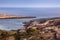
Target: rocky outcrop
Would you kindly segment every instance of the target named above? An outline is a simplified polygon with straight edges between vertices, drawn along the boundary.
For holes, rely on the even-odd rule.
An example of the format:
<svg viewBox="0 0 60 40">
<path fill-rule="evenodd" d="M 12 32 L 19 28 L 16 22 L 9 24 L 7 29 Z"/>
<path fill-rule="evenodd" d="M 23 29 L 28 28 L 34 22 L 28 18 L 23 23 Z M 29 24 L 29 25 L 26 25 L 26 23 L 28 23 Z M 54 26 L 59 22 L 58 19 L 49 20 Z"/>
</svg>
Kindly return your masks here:
<svg viewBox="0 0 60 40">
<path fill-rule="evenodd" d="M 24 22 L 22 23 L 24 23 L 24 27 L 20 29 L 16 30 L 4 31 L 6 30 L 0 30 L 0 40 L 60 40 L 60 17 L 57 17 L 53 18 L 45 18 L 39 19 L 31 20 Z"/>
<path fill-rule="evenodd" d="M 27 29 L 31 28 L 35 29 L 40 30 L 41 34 L 43 32 L 46 38 L 46 40 L 60 40 L 60 17 L 57 17 L 53 18 L 45 18 L 33 20 L 31 20 L 23 23 L 26 25 L 24 25 Z"/>
</svg>

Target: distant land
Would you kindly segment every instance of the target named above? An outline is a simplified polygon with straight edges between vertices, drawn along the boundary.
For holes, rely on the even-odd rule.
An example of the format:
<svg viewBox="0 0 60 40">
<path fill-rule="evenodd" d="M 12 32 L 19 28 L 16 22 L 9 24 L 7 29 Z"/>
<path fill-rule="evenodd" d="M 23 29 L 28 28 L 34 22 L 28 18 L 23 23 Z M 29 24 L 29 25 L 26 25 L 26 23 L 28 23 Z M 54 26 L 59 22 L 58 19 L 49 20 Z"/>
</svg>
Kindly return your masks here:
<svg viewBox="0 0 60 40">
<path fill-rule="evenodd" d="M 15 19 L 26 18 L 37 18 L 34 16 L 23 16 L 19 15 L 7 14 L 0 14 L 0 19 Z"/>
</svg>

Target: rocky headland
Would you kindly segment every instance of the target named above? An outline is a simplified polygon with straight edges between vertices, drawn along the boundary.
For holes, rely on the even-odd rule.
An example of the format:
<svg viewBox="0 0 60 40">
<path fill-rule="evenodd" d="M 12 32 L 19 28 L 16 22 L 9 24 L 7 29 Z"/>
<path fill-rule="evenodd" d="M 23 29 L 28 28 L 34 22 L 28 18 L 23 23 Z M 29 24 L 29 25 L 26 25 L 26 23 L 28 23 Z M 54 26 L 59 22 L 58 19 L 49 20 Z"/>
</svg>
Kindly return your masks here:
<svg viewBox="0 0 60 40">
<path fill-rule="evenodd" d="M 0 19 L 16 19 L 27 18 L 37 18 L 34 16 L 25 16 L 19 15 L 7 14 L 0 14 Z"/>
<path fill-rule="evenodd" d="M 55 17 L 51 18 L 42 18 L 38 19 L 30 20 L 23 22 L 24 26 L 24 27 L 17 30 L 9 30 L 11 31 L 0 30 L 0 40 L 60 40 L 60 17 Z"/>
</svg>

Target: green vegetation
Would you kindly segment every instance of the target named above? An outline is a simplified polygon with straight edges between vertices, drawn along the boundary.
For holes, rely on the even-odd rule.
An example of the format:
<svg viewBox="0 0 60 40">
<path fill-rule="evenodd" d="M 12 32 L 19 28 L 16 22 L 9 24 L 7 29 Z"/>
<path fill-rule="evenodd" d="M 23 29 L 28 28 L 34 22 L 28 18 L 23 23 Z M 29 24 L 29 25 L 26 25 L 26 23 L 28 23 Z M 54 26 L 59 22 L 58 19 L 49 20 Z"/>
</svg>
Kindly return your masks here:
<svg viewBox="0 0 60 40">
<path fill-rule="evenodd" d="M 22 33 L 22 36 L 27 39 L 30 40 L 39 40 L 37 39 L 42 40 L 46 40 L 45 35 L 44 37 L 44 33 L 40 32 L 40 30 L 35 29 L 31 28 L 27 28 L 26 31 L 27 32 Z"/>
<path fill-rule="evenodd" d="M 15 36 L 13 35 L 17 32 L 11 31 L 0 30 L 0 40 L 5 40 L 11 36 Z"/>
<path fill-rule="evenodd" d="M 38 40 L 38 39 L 41 40 L 45 40 L 45 38 L 44 33 L 43 33 L 39 30 L 31 28 L 28 28 L 24 31 L 27 31 L 22 33 L 23 32 L 18 32 L 21 30 L 13 31 L 3 31 L 5 30 L 1 31 L 0 32 L 0 39 L 2 40 L 6 40 L 6 38 L 8 38 L 12 36 L 16 39 L 14 40 L 21 40 L 19 39 L 23 40 L 20 38 L 25 38 L 29 40 Z M 37 39 L 35 39 L 35 38 L 36 38 Z"/>
</svg>

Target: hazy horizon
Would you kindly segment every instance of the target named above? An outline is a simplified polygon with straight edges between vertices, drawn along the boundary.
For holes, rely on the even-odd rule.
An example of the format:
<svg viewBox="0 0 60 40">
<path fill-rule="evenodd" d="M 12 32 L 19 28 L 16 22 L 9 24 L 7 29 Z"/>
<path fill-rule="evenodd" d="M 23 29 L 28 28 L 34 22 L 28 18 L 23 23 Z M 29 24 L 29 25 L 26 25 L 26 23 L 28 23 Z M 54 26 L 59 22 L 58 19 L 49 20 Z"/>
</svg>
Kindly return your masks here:
<svg viewBox="0 0 60 40">
<path fill-rule="evenodd" d="M 52 17 L 56 16 L 60 16 L 60 8 L 56 7 L 58 8 L 27 8 L 23 7 L 25 8 L 21 7 L 23 8 L 19 8 L 7 7 L 9 8 L 5 7 L 0 7 L 0 13 L 4 14 L 4 13 L 8 14 L 12 14 L 23 15 L 29 16 L 33 16 L 40 17 L 38 16 L 43 17 L 49 17 L 49 16 L 51 17 L 54 16 Z"/>
</svg>

